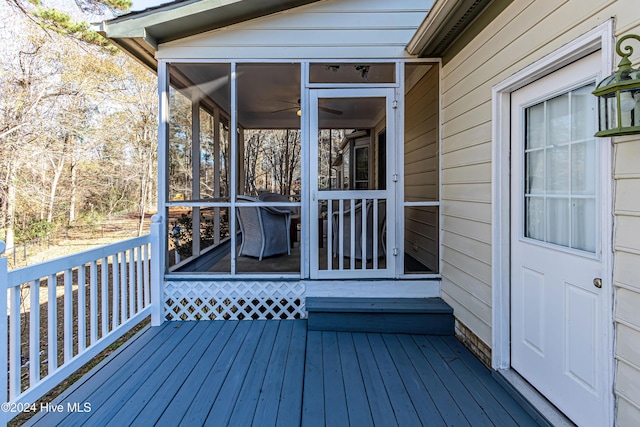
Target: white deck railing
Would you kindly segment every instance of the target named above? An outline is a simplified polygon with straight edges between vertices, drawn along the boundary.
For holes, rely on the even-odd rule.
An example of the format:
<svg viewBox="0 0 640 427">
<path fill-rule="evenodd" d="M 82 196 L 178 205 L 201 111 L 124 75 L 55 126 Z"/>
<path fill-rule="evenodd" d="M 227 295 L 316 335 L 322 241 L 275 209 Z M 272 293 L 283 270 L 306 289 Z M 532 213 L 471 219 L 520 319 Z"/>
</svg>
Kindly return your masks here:
<svg viewBox="0 0 640 427">
<path fill-rule="evenodd" d="M 158 278 L 151 275 L 151 271 L 157 276 L 158 267 L 150 263 L 157 260 L 161 219 L 155 216 L 151 228 L 151 234 L 50 261 L 19 269 L 8 271 L 6 258 L 0 258 L 0 331 L 7 331 L 7 336 L 0 336 L 0 384 L 9 384 L 6 390 L 0 386 L 2 409 L 0 419 L 5 422 L 17 415 L 26 405 L 31 404 L 150 315 L 157 315 L 159 305 Z M 0 253 L 4 252 L 4 243 L 0 241 Z"/>
</svg>

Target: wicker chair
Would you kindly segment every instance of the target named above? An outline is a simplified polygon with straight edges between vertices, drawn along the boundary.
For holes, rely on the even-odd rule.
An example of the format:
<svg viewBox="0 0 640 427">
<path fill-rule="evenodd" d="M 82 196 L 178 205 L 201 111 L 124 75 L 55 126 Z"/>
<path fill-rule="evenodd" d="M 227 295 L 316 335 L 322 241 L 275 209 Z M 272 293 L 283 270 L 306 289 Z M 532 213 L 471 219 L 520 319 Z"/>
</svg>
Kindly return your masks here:
<svg viewBox="0 0 640 427">
<path fill-rule="evenodd" d="M 257 207 L 245 206 L 243 207 L 237 207 L 238 216 L 242 240 L 239 252 L 239 256 L 247 256 L 256 257 L 261 260 L 265 257 L 285 253 L 290 254 L 290 234 L 289 236 L 291 210 L 272 207 Z M 238 201 L 245 202 L 257 202 L 260 200 L 246 196 L 238 196 Z"/>
</svg>

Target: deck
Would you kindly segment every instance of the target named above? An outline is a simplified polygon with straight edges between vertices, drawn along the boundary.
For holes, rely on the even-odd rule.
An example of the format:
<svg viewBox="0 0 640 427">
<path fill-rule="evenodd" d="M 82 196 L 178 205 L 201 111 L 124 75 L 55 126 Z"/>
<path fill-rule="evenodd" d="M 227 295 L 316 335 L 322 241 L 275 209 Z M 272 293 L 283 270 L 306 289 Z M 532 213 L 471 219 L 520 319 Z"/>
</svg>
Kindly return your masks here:
<svg viewBox="0 0 640 427">
<path fill-rule="evenodd" d="M 51 404 L 50 408 L 63 411 L 42 411 L 27 424 L 39 426 L 66 425 L 155 425 L 314 426 L 471 425 L 539 425 L 493 378 L 488 370 L 453 337 L 416 335 L 307 331 L 306 320 L 286 321 L 234 321 L 166 322 L 160 327 L 147 328 L 79 381 Z"/>
</svg>

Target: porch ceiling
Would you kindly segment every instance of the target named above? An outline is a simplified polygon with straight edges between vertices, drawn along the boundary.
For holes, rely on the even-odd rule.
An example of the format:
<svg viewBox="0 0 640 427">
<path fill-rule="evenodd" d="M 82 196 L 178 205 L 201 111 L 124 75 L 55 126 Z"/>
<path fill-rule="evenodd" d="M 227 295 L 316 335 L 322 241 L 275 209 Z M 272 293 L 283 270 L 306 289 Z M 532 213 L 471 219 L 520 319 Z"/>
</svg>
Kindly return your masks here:
<svg viewBox="0 0 640 427">
<path fill-rule="evenodd" d="M 239 125 L 246 129 L 300 129 L 300 117 L 296 114 L 299 108 L 301 81 L 300 67 L 296 64 L 242 64 L 237 71 L 238 76 L 237 107 Z M 228 79 L 229 69 L 228 64 L 173 64 L 171 68 L 171 86 L 181 89 L 186 96 L 201 96 L 204 103 L 212 102 L 223 110 L 227 115 L 231 115 L 231 97 Z M 348 98 L 320 100 L 321 109 L 319 118 L 323 128 L 373 128 L 385 116 L 384 104 L 372 102 L 362 99 L 356 100 Z M 341 113 L 330 113 L 327 110 Z"/>
</svg>

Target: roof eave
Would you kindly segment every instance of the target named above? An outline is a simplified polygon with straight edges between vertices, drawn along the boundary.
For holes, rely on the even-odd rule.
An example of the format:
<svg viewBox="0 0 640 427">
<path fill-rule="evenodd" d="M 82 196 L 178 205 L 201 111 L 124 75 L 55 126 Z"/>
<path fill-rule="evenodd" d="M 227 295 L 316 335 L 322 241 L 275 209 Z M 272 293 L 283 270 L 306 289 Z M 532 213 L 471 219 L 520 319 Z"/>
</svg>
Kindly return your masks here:
<svg viewBox="0 0 640 427">
<path fill-rule="evenodd" d="M 137 60 L 153 70 L 157 70 L 156 52 L 160 44 L 210 31 L 253 19 L 312 3 L 320 0 L 193 0 L 191 1 L 177 1 L 142 11 L 121 16 L 94 26 L 97 31 Z"/>
<path fill-rule="evenodd" d="M 406 47 L 407 53 L 423 57 L 441 57 L 444 53 L 493 0 L 437 0 Z"/>
</svg>

